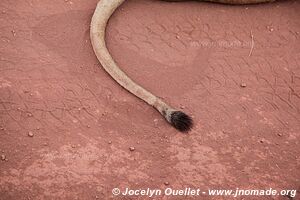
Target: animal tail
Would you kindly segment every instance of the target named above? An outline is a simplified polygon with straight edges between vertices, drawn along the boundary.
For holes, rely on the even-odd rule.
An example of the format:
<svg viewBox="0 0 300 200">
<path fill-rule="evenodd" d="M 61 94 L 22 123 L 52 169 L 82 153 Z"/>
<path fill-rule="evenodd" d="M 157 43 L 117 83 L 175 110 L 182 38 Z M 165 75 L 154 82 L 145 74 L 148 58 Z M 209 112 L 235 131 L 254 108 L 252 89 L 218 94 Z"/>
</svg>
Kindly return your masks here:
<svg viewBox="0 0 300 200">
<path fill-rule="evenodd" d="M 90 31 L 91 42 L 95 53 L 99 61 L 108 74 L 117 82 L 124 88 L 139 98 L 143 100 L 149 104 L 157 109 L 165 118 L 169 123 L 177 129 L 182 132 L 187 132 L 192 128 L 193 124 L 192 119 L 188 115 L 181 111 L 177 110 L 173 108 L 167 104 L 161 99 L 157 97 L 136 83 L 131 79 L 120 69 L 111 56 L 106 46 L 105 39 L 105 32 L 108 21 L 110 17 L 113 13 L 125 0 L 100 0 L 98 3 L 92 18 L 91 24 Z"/>
</svg>

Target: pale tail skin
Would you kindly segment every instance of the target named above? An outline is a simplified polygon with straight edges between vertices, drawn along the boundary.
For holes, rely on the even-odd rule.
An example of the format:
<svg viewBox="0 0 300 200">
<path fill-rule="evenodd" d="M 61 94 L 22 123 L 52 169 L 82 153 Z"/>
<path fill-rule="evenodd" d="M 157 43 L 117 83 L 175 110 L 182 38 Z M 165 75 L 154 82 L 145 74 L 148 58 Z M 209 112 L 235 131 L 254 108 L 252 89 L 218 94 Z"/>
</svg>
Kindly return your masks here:
<svg viewBox="0 0 300 200">
<path fill-rule="evenodd" d="M 172 125 L 179 130 L 183 132 L 189 131 L 193 126 L 192 120 L 189 116 L 178 110 L 173 108 L 164 102 L 164 101 L 134 82 L 134 81 L 127 76 L 118 66 L 110 54 L 106 46 L 105 39 L 105 32 L 108 21 L 110 17 L 113 13 L 125 0 L 100 0 L 98 3 L 92 18 L 91 24 L 90 31 L 91 42 L 95 53 L 99 61 L 108 74 L 123 87 L 130 92 L 158 110 L 165 118 Z M 257 3 L 272 2 L 276 0 L 206 0 L 206 1 L 219 3 L 230 4 L 252 4 Z M 185 1 L 183 0 L 164 0 L 167 1 Z"/>
</svg>

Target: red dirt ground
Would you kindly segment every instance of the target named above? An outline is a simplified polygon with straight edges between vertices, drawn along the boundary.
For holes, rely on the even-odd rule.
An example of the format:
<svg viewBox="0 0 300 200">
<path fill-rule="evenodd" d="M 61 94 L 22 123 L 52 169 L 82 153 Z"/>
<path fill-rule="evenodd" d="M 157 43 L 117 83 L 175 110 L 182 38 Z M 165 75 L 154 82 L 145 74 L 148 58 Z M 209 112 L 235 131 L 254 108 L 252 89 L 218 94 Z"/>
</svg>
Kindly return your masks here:
<svg viewBox="0 0 300 200">
<path fill-rule="evenodd" d="M 114 197 L 111 192 L 114 187 L 136 189 L 149 188 L 162 190 L 168 187 L 179 189 L 189 187 L 203 190 L 212 189 L 300 189 L 300 19 L 300 2 L 295 0 L 252 6 L 228 6 L 198 2 L 173 3 L 145 0 L 132 0 L 124 3 L 111 19 L 107 34 L 108 46 L 113 56 L 123 69 L 136 81 L 171 104 L 191 114 L 195 122 L 194 129 L 188 134 L 180 133 L 170 126 L 155 110 L 124 90 L 110 78 L 100 66 L 93 52 L 89 38 L 89 23 L 97 1 L 71 0 L 0 0 L 0 7 L 0 149 L 0 200 L 45 199 L 145 199 L 147 197 Z M 232 197 L 202 195 L 198 197 L 186 197 L 185 199 L 232 199 Z M 248 197 L 243 196 L 234 199 L 289 199 L 282 196 Z M 158 196 L 154 199 L 184 199 L 179 197 Z"/>
</svg>

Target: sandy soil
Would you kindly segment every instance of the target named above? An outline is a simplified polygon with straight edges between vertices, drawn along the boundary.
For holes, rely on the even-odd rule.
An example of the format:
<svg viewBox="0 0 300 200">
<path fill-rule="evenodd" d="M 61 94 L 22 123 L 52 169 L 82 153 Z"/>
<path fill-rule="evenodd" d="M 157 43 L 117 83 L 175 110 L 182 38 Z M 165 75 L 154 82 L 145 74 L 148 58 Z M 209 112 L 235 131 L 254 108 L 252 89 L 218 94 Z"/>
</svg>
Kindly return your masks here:
<svg viewBox="0 0 300 200">
<path fill-rule="evenodd" d="M 145 199 L 145 197 L 114 197 L 110 191 L 117 186 L 123 191 L 126 187 L 134 189 L 146 188 L 161 189 L 169 187 L 177 189 L 188 187 L 202 189 L 262 189 L 266 188 L 285 189 L 300 189 L 300 41 L 300 2 L 295 0 L 278 2 L 266 5 L 232 7 L 228 6 L 195 2 L 179 3 L 139 0 L 129 0 L 115 13 L 110 22 L 107 35 L 108 47 L 118 63 L 136 81 L 171 104 L 192 115 L 195 122 L 194 129 L 188 134 L 179 133 L 162 119 L 156 111 L 124 90 L 111 79 L 100 66 L 92 50 L 89 38 L 89 24 L 97 0 L 0 0 L 0 196 L 0 200 L 45 199 Z M 277 196 L 273 197 L 239 197 L 235 199 L 288 199 L 288 197 Z M 188 197 L 185 199 L 231 199 L 231 197 L 213 197 L 205 195 L 199 197 Z M 180 197 L 158 196 L 154 199 L 184 199 Z"/>
</svg>

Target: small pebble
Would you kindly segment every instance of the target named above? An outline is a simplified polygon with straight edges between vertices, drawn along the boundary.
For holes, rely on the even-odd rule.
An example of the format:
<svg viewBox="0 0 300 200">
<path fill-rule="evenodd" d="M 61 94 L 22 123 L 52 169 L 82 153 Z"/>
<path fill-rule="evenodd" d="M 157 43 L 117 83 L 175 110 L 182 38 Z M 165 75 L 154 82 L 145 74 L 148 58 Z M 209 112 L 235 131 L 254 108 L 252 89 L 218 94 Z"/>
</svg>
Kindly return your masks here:
<svg viewBox="0 0 300 200">
<path fill-rule="evenodd" d="M 29 130 L 28 135 L 29 137 L 33 137 L 34 135 L 34 133 L 30 131 Z"/>
<path fill-rule="evenodd" d="M 1 156 L 1 160 L 4 161 L 6 160 L 6 157 L 3 153 Z"/>
<path fill-rule="evenodd" d="M 129 150 L 131 151 L 135 151 L 135 147 L 130 147 Z"/>
<path fill-rule="evenodd" d="M 166 182 L 163 184 L 168 185 L 169 185 L 169 182 Z"/>
<path fill-rule="evenodd" d="M 112 141 L 108 141 L 108 144 L 112 144 Z"/>
<path fill-rule="evenodd" d="M 258 141 L 261 143 L 264 143 L 264 141 L 262 140 Z"/>
<path fill-rule="evenodd" d="M 276 134 L 280 137 L 282 136 L 282 133 L 280 133 Z"/>
<path fill-rule="evenodd" d="M 241 83 L 240 86 L 244 88 L 248 86 L 247 85 L 246 83 Z"/>
</svg>

